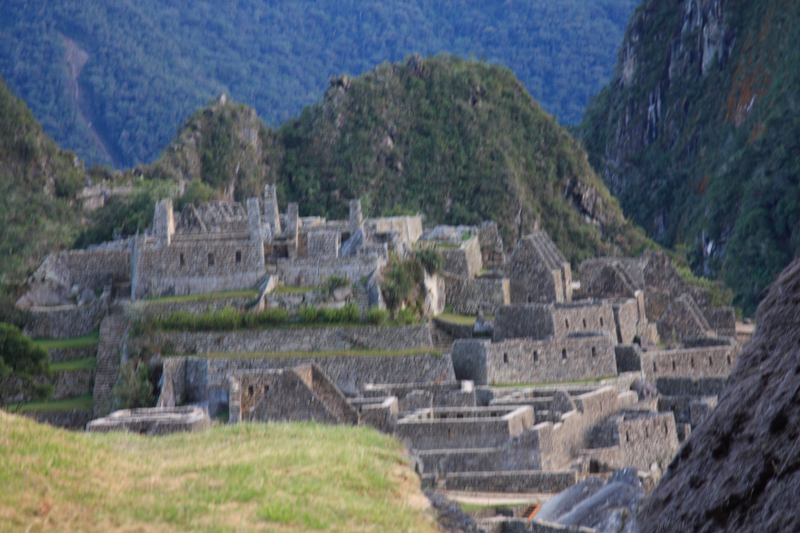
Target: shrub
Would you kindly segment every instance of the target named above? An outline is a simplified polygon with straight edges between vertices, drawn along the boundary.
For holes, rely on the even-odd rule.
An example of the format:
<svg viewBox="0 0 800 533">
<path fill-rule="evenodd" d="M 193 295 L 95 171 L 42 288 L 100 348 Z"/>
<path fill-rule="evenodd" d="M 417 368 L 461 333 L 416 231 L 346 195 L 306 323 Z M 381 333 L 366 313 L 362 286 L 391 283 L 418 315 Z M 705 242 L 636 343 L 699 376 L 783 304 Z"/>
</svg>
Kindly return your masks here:
<svg viewBox="0 0 800 533">
<path fill-rule="evenodd" d="M 39 376 L 51 376 L 48 352 L 35 344 L 16 327 L 10 324 L 0 323 L 0 408 L 10 403 L 23 401 L 31 398 L 41 400 L 47 400 L 55 390 L 52 385 L 40 383 L 35 380 Z"/>
<path fill-rule="evenodd" d="M 306 324 L 312 324 L 316 323 L 319 318 L 320 314 L 320 310 L 312 307 L 302 307 L 299 313 L 300 322 Z"/>
<path fill-rule="evenodd" d="M 368 311 L 366 317 L 368 323 L 375 325 L 380 325 L 384 323 L 388 318 L 389 314 L 388 310 L 383 309 L 373 308 Z"/>
<path fill-rule="evenodd" d="M 444 259 L 442 255 L 438 250 L 432 249 L 423 249 L 416 252 L 416 258 L 428 273 L 432 275 L 440 272 L 444 263 Z"/>
<path fill-rule="evenodd" d="M 404 260 L 399 259 L 396 255 L 392 255 L 389 263 L 389 267 L 386 273 L 386 280 L 382 287 L 385 300 L 390 308 L 394 310 L 398 309 L 405 303 L 412 303 L 416 301 L 417 295 L 424 280 L 423 268 L 420 262 L 415 257 L 410 259 Z"/>
<path fill-rule="evenodd" d="M 331 296 L 336 289 L 350 285 L 350 283 L 348 279 L 344 277 L 336 275 L 331 275 L 325 279 L 321 287 L 322 291 Z"/>
<path fill-rule="evenodd" d="M 119 378 L 112 392 L 113 402 L 112 406 L 113 410 L 124 409 L 130 409 L 154 406 L 156 399 L 153 393 L 153 386 L 148 376 L 147 365 L 130 360 L 123 365 L 120 370 Z"/>
<path fill-rule="evenodd" d="M 413 324 L 416 318 L 416 314 L 414 310 L 410 308 L 406 308 L 398 311 L 396 315 L 396 321 L 398 325 L 406 325 Z"/>
</svg>

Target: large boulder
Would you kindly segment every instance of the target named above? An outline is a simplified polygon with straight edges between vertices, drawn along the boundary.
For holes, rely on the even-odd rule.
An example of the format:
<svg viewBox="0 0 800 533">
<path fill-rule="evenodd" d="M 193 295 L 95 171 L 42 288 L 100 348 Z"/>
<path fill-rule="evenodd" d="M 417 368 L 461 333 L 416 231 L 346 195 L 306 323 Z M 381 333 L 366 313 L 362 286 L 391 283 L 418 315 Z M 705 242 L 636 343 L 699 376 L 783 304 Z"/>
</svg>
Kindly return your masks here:
<svg viewBox="0 0 800 533">
<path fill-rule="evenodd" d="M 693 431 L 670 465 L 664 477 L 643 508 L 639 522 L 642 532 L 704 531 L 773 532 L 800 531 L 800 514 L 796 511 L 794 498 L 800 491 L 800 319 L 800 260 L 795 260 L 778 278 L 759 307 L 753 340 L 742 352 L 716 407 L 702 424 Z"/>
</svg>

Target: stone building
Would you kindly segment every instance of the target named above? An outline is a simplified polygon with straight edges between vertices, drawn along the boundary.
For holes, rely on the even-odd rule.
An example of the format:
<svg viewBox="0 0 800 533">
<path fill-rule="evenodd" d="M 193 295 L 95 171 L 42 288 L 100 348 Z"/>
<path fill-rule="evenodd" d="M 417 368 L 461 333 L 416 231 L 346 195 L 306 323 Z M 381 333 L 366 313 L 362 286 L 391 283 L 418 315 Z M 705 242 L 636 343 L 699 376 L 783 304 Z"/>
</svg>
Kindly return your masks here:
<svg viewBox="0 0 800 533">
<path fill-rule="evenodd" d="M 259 200 L 254 198 L 247 201 L 247 210 L 239 203 L 216 202 L 196 208 L 189 203 L 175 219 L 171 199 L 163 199 L 156 205 L 152 236 L 143 235 L 136 238 L 132 259 L 132 295 L 134 299 L 171 295 L 198 294 L 252 288 L 265 274 L 264 251 Z"/>
<path fill-rule="evenodd" d="M 687 284 L 680 275 L 664 252 L 647 251 L 639 258 L 595 258 L 584 261 L 580 266 L 581 291 L 587 296 L 595 298 L 632 298 L 640 291 L 644 294 L 645 313 L 652 323 L 657 323 L 659 335 L 666 341 L 706 335 L 735 336 L 735 315 L 732 307 L 712 307 L 709 302 L 709 295 L 705 289 Z"/>
<path fill-rule="evenodd" d="M 437 226 L 420 237 L 422 247 L 436 249 L 441 253 L 444 261 L 442 269 L 447 303 L 455 313 L 468 315 L 493 314 L 497 308 L 510 303 L 510 281 L 503 277 L 502 270 L 505 259 L 502 239 L 494 222 L 486 221 L 477 226 Z"/>
<path fill-rule="evenodd" d="M 568 303 L 510 305 L 497 309 L 492 340 L 472 339 L 460 339 L 453 344 L 452 355 L 457 378 L 474 380 L 476 384 L 512 383 L 561 382 L 616 376 L 618 372 L 615 350 L 616 345 L 632 343 L 637 330 L 647 318 L 639 314 L 639 306 L 635 299 L 625 301 L 586 300 Z"/>
<path fill-rule="evenodd" d="M 505 263 L 504 274 L 510 281 L 511 304 L 536 303 L 570 302 L 572 298 L 572 277 L 570 265 L 546 233 L 542 231 L 537 231 L 521 239 Z"/>
<path fill-rule="evenodd" d="M 239 371 L 232 374 L 229 379 L 230 401 L 230 423 L 242 421 L 311 421 L 334 424 L 358 424 L 358 414 L 340 391 L 317 365 L 312 363 L 298 366 L 292 369 Z"/>
</svg>

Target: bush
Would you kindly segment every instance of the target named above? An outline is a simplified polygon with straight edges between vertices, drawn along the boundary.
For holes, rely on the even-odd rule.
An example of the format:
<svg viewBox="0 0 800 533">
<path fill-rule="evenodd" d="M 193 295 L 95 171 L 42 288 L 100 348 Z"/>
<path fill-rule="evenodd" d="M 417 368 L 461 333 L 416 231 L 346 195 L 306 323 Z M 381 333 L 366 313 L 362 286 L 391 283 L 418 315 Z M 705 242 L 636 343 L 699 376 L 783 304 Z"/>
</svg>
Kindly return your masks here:
<svg viewBox="0 0 800 533">
<path fill-rule="evenodd" d="M 380 325 L 384 323 L 388 318 L 389 314 L 388 310 L 383 309 L 373 308 L 368 311 L 366 316 L 367 322 L 373 325 Z"/>
<path fill-rule="evenodd" d="M 312 324 L 316 323 L 319 318 L 320 310 L 312 307 L 302 307 L 299 313 L 300 322 L 306 324 Z"/>
<path fill-rule="evenodd" d="M 0 407 L 14 402 L 18 403 L 30 399 L 47 400 L 55 390 L 52 385 L 40 383 L 36 381 L 37 376 L 51 376 L 48 352 L 35 344 L 16 327 L 10 324 L 0 323 Z"/>
<path fill-rule="evenodd" d="M 336 275 L 331 275 L 325 279 L 321 287 L 322 291 L 331 296 L 336 289 L 350 285 L 349 279 Z"/>
<path fill-rule="evenodd" d="M 396 315 L 396 321 L 398 325 L 409 325 L 414 323 L 416 319 L 416 314 L 413 309 L 409 308 L 405 308 L 398 311 Z"/>
<path fill-rule="evenodd" d="M 147 365 L 131 360 L 122 365 L 120 369 L 119 378 L 112 392 L 113 401 L 111 410 L 143 408 L 155 406 L 156 399 L 153 393 L 153 386 L 148 376 Z"/>
<path fill-rule="evenodd" d="M 444 259 L 442 255 L 438 250 L 432 249 L 423 249 L 416 252 L 415 256 L 419 262 L 430 275 L 432 275 L 440 272 L 444 263 Z"/>
<path fill-rule="evenodd" d="M 417 301 L 417 296 L 424 281 L 423 266 L 415 257 L 407 260 L 401 260 L 396 255 L 392 255 L 389 263 L 389 267 L 386 273 L 386 280 L 382 287 L 385 300 L 391 309 L 396 310 L 406 303 L 412 304 Z"/>
</svg>

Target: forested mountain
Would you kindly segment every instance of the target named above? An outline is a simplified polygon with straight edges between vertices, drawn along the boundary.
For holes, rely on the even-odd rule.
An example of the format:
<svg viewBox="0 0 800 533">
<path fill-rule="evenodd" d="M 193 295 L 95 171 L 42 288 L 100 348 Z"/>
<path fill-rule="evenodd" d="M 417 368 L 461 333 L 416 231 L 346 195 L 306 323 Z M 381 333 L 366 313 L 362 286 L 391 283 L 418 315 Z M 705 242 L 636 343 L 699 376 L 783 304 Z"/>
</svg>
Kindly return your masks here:
<svg viewBox="0 0 800 533">
<path fill-rule="evenodd" d="M 618 204 L 590 168 L 584 150 L 553 118 L 543 111 L 509 70 L 482 62 L 468 62 L 452 56 L 414 57 L 403 63 L 385 64 L 357 78 L 342 76 L 332 80 L 321 101 L 305 108 L 301 114 L 273 131 L 263 124 L 252 109 L 220 98 L 188 119 L 182 131 L 152 166 L 140 168 L 149 183 L 190 183 L 186 195 L 198 201 L 224 195 L 242 200 L 262 193 L 265 183 L 277 183 L 281 206 L 287 201 L 300 201 L 301 215 L 346 216 L 347 199 L 360 197 L 367 216 L 423 212 L 430 222 L 475 224 L 484 219 L 496 219 L 508 246 L 530 230 L 535 221 L 546 230 L 574 264 L 595 253 L 637 253 L 647 244 L 642 234 L 622 218 Z M 124 205 L 112 204 L 94 214 L 96 232 L 82 236 L 82 244 L 109 238 L 114 229 L 132 233 L 152 216 L 153 194 L 143 187 L 144 201 L 129 199 Z"/>
<path fill-rule="evenodd" d="M 508 0 L 500 3 L 471 0 L 395 0 L 387 3 L 364 0 L 297 0 L 289 3 L 272 0 L 241 0 L 230 2 L 157 0 L 88 2 L 75 0 L 6 0 L 0 18 L 0 71 L 16 94 L 22 97 L 61 146 L 74 150 L 89 163 L 113 164 L 119 168 L 153 161 L 188 115 L 223 91 L 255 108 L 268 124 L 276 126 L 318 99 L 332 76 L 361 74 L 384 62 L 400 61 L 412 53 L 431 54 L 446 52 L 509 66 L 543 107 L 565 124 L 577 123 L 587 102 L 610 79 L 624 28 L 638 0 Z"/>
<path fill-rule="evenodd" d="M 800 19 L 800 3 L 777 0 L 696 0 L 677 2 L 646 0 L 636 11 L 626 33 L 614 79 L 593 102 L 579 130 L 592 164 L 624 207 L 625 213 L 662 244 L 687 249 L 694 272 L 723 279 L 736 291 L 738 303 L 751 312 L 768 284 L 800 251 Z"/>
<path fill-rule="evenodd" d="M 74 153 L 61 151 L 44 132 L 24 102 L 13 95 L 0 78 L 0 300 L 5 294 L 3 286 L 20 283 L 37 265 L 43 255 L 55 249 L 69 248 L 79 233 L 79 212 L 72 201 L 83 184 L 85 174 L 82 165 Z"/>
</svg>

